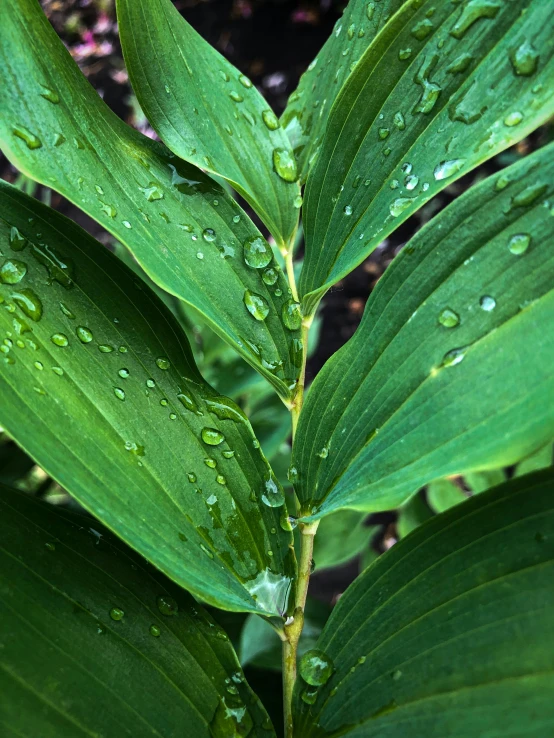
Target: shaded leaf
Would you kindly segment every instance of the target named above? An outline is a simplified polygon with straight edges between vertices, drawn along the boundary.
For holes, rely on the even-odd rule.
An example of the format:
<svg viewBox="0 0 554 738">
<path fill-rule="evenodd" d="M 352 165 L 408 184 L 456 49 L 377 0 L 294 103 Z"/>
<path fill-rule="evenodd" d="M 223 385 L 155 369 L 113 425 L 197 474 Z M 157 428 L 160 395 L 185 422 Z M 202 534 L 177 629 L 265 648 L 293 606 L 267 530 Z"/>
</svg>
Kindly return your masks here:
<svg viewBox="0 0 554 738">
<path fill-rule="evenodd" d="M 554 681 L 551 650 L 548 646 L 554 639 L 554 591 L 551 584 L 554 573 L 554 478 L 551 472 L 528 476 L 477 496 L 434 518 L 384 554 L 347 589 L 331 616 L 316 646 L 335 666 L 329 680 L 319 688 L 311 706 L 302 699 L 302 682 L 297 689 L 295 727 L 301 736 L 352 736 L 368 738 L 445 738 L 495 738 L 500 735 L 533 736 L 552 733 L 554 725 L 551 697 Z"/>
<path fill-rule="evenodd" d="M 183 331 L 160 300 L 112 254 L 72 222 L 5 183 L 0 186 L 0 242 L 3 253 L 0 322 L 2 341 L 0 422 L 35 460 L 91 512 L 175 581 L 212 604 L 233 610 L 284 612 L 293 567 L 288 549 L 292 537 L 278 525 L 282 509 L 260 503 L 264 494 L 275 503 L 285 500 L 243 414 L 232 401 L 220 396 L 199 376 Z"/>
<path fill-rule="evenodd" d="M 348 76 L 372 41 L 391 16 L 401 7 L 405 0 L 389 0 L 373 2 L 362 0 L 351 0 L 335 25 L 332 34 L 301 78 L 297 90 L 290 96 L 281 121 L 292 143 L 299 164 L 301 181 L 305 181 L 309 170 L 319 149 L 332 106 Z"/>
<path fill-rule="evenodd" d="M 307 312 L 311 312 L 325 291 L 359 264 L 383 239 L 441 189 L 483 161 L 523 138 L 554 113 L 554 28 L 551 10 L 542 0 L 528 0 L 523 13 L 521 4 L 499 0 L 471 0 L 462 5 L 445 0 L 411 0 L 391 19 L 356 66 L 333 107 L 318 160 L 310 175 L 305 196 L 303 218 L 306 235 L 306 258 L 299 287 Z"/>
<path fill-rule="evenodd" d="M 347 562 L 360 554 L 369 544 L 379 526 L 367 526 L 365 523 L 367 515 L 354 510 L 341 510 L 327 516 L 320 522 L 317 535 L 314 540 L 314 546 L 313 557 L 317 572 L 323 569 L 338 566 Z"/>
<path fill-rule="evenodd" d="M 134 91 L 151 124 L 168 147 L 180 157 L 206 170 L 224 176 L 250 203 L 278 241 L 285 245 L 294 236 L 299 214 L 293 203 L 300 194 L 296 182 L 296 163 L 286 169 L 286 179 L 279 175 L 279 157 L 295 162 L 291 146 L 275 115 L 253 84 L 197 33 L 180 14 L 170 0 L 118 0 L 117 5 L 120 34 L 125 59 Z"/>
<path fill-rule="evenodd" d="M 64 511 L 4 487 L 0 489 L 0 668 L 2 675 L 2 735 L 76 738 L 81 735 L 182 737 L 184 724 L 195 738 L 246 735 L 269 737 L 274 734 L 262 705 L 245 682 L 235 654 L 226 635 L 191 597 L 173 584 L 91 518 Z M 228 691 L 229 683 L 235 686 L 235 695 Z"/>
<path fill-rule="evenodd" d="M 421 494 L 417 493 L 412 496 L 399 508 L 397 526 L 398 537 L 402 538 L 406 536 L 433 516 L 433 512 Z"/>
<path fill-rule="evenodd" d="M 439 479 L 430 483 L 427 488 L 427 499 L 430 506 L 436 513 L 441 513 L 462 502 L 467 498 L 462 489 L 453 482 L 448 479 Z"/>
<path fill-rule="evenodd" d="M 477 494 L 485 491 L 490 488 L 499 484 L 506 480 L 506 475 L 503 469 L 492 469 L 487 471 L 471 472 L 468 473 L 463 477 L 466 484 L 474 494 Z"/>
<path fill-rule="evenodd" d="M 413 491 L 438 478 L 479 470 L 497 469 L 518 460 L 551 439 L 554 428 L 553 384 L 554 339 L 548 327 L 554 318 L 554 257 L 550 244 L 554 236 L 554 224 L 549 197 L 554 191 L 554 146 L 549 146 L 471 189 L 425 226 L 408 244 L 382 277 L 367 304 L 362 322 L 353 338 L 326 364 L 311 387 L 299 423 L 292 460 L 299 473 L 296 489 L 305 515 L 319 516 L 341 507 L 380 510 L 398 506 Z"/>
<path fill-rule="evenodd" d="M 518 464 L 514 472 L 514 476 L 521 476 L 528 473 L 550 467 L 553 463 L 553 450 L 552 443 L 550 443 L 535 453 L 529 456 Z"/>
<path fill-rule="evenodd" d="M 298 373 L 298 352 L 293 341 L 300 333 L 285 328 L 281 318 L 283 306 L 289 298 L 285 277 L 271 258 L 271 250 L 249 218 L 219 185 L 197 168 L 176 158 L 163 146 L 132 130 L 113 114 L 88 83 L 56 35 L 35 0 L 5 0 L 0 49 L 0 66 L 3 78 L 11 80 L 0 88 L 0 101 L 3 113 L 0 123 L 0 147 L 13 164 L 33 178 L 60 192 L 92 217 L 128 247 L 148 275 L 160 286 L 196 308 L 211 327 L 268 378 L 282 396 L 290 396 L 290 387 Z M 276 269 L 274 286 L 266 285 L 262 277 L 263 270 L 250 267 L 244 262 L 243 249 L 252 239 L 270 257 L 267 267 Z M 265 320 L 255 319 L 250 311 L 259 304 L 258 317 L 267 314 Z"/>
</svg>

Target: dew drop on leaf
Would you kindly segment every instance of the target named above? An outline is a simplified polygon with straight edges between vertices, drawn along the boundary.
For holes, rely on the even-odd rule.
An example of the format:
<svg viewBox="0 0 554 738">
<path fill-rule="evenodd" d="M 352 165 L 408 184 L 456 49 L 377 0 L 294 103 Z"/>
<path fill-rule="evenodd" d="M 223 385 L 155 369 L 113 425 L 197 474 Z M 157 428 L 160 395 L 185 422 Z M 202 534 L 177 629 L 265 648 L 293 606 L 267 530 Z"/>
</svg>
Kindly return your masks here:
<svg viewBox="0 0 554 738">
<path fill-rule="evenodd" d="M 440 181 L 449 178 L 461 170 L 465 163 L 465 159 L 453 159 L 455 160 L 444 161 L 440 162 L 435 168 L 433 173 L 435 180 Z"/>
<path fill-rule="evenodd" d="M 447 328 L 452 328 L 458 325 L 460 321 L 459 315 L 455 312 L 449 308 L 444 308 L 439 315 L 438 320 L 440 324 Z"/>
<path fill-rule="evenodd" d="M 283 492 L 279 487 L 273 475 L 271 475 L 265 479 L 261 495 L 262 502 L 270 507 L 280 507 L 284 505 L 285 501 L 285 497 Z"/>
<path fill-rule="evenodd" d="M 265 284 L 269 286 L 273 285 L 277 282 L 278 278 L 278 271 L 273 268 L 267 268 L 262 274 L 262 279 Z"/>
<path fill-rule="evenodd" d="M 83 326 L 78 326 L 75 331 L 77 336 L 81 342 L 85 344 L 90 343 L 93 339 L 93 335 L 91 331 L 87 327 Z"/>
<path fill-rule="evenodd" d="M 273 254 L 271 248 L 265 239 L 259 235 L 246 240 L 243 246 L 243 251 L 244 259 L 247 265 L 253 268 L 258 269 L 264 268 L 269 265 L 273 258 Z"/>
<path fill-rule="evenodd" d="M 334 670 L 334 666 L 332 660 L 322 651 L 318 649 L 311 649 L 304 653 L 299 662 L 299 671 L 300 675 L 305 682 L 312 686 L 321 686 L 327 683 Z"/>
<path fill-rule="evenodd" d="M 205 228 L 202 234 L 203 238 L 206 242 L 211 242 L 215 241 L 216 237 L 216 234 L 214 230 L 210 228 Z"/>
<path fill-rule="evenodd" d="M 164 371 L 169 369 L 171 365 L 170 364 L 169 360 L 165 357 L 158 357 L 156 360 L 156 365 L 157 365 L 159 369 L 164 370 Z"/>
<path fill-rule="evenodd" d="M 453 349 L 446 353 L 443 359 L 441 366 L 445 367 L 449 367 L 454 366 L 462 362 L 465 356 L 467 351 L 467 347 L 461 347 Z"/>
<path fill-rule="evenodd" d="M 262 113 L 262 118 L 264 123 L 268 129 L 272 131 L 277 130 L 280 126 L 279 120 L 275 114 L 272 110 L 264 110 Z"/>
<path fill-rule="evenodd" d="M 213 428 L 206 427 L 201 430 L 201 437 L 204 443 L 211 446 L 216 446 L 221 444 L 225 439 L 225 435 L 218 430 Z"/>
<path fill-rule="evenodd" d="M 19 283 L 27 273 L 27 266 L 24 262 L 14 259 L 10 259 L 5 261 L 3 265 L 0 268 L 0 282 L 11 285 Z"/>
<path fill-rule="evenodd" d="M 43 87 L 41 92 L 39 93 L 41 97 L 53 104 L 58 104 L 60 100 L 58 93 L 52 89 L 47 87 Z"/>
<path fill-rule="evenodd" d="M 293 154 L 289 150 L 281 148 L 277 148 L 273 150 L 273 165 L 276 172 L 284 181 L 291 182 L 295 182 L 297 178 L 297 165 Z"/>
<path fill-rule="evenodd" d="M 42 143 L 39 137 L 37 136 L 28 129 L 22 126 L 14 126 L 12 130 L 14 135 L 18 138 L 24 141 L 28 148 L 32 150 L 37 149 L 42 147 Z"/>
<path fill-rule="evenodd" d="M 508 248 L 511 253 L 515 255 L 521 255 L 527 251 L 531 242 L 531 235 L 522 233 L 513 235 L 509 240 L 508 244 Z"/>
<path fill-rule="evenodd" d="M 67 347 L 69 344 L 69 339 L 65 334 L 61 333 L 56 333 L 51 336 L 51 340 L 56 346 L 61 347 Z"/>
<path fill-rule="evenodd" d="M 480 298 L 480 306 L 483 310 L 487 312 L 491 312 L 496 306 L 496 301 L 492 296 L 485 295 Z"/>
<path fill-rule="evenodd" d="M 269 313 L 269 306 L 266 300 L 261 296 L 246 289 L 243 299 L 245 305 L 248 311 L 256 320 L 261 321 L 265 320 Z"/>
<path fill-rule="evenodd" d="M 150 634 L 155 637 L 159 637 L 161 634 L 161 630 L 157 625 L 153 624 L 152 624 L 149 629 Z"/>
<path fill-rule="evenodd" d="M 522 113 L 518 111 L 514 111 L 506 116 L 503 122 L 508 127 L 512 127 L 517 125 L 522 122 L 524 117 Z"/>
<path fill-rule="evenodd" d="M 178 605 L 174 598 L 168 595 L 164 594 L 165 595 L 159 595 L 156 600 L 158 608 L 161 613 L 166 616 L 173 616 L 177 614 L 178 610 Z"/>
<path fill-rule="evenodd" d="M 394 217 L 398 216 L 408 208 L 415 202 L 416 198 L 398 198 L 392 202 L 390 206 L 390 214 Z"/>
<path fill-rule="evenodd" d="M 301 327 L 302 321 L 302 315 L 300 307 L 300 304 L 292 300 L 287 300 L 282 307 L 282 320 L 286 328 L 292 331 L 297 330 Z"/>
<path fill-rule="evenodd" d="M 521 45 L 510 54 L 510 59 L 514 72 L 518 76 L 530 76 L 534 74 L 537 68 L 539 58 L 539 54 L 533 44 L 525 40 Z"/>
<path fill-rule="evenodd" d="M 122 389 L 118 387 L 114 387 L 113 389 L 115 397 L 120 400 L 123 401 L 125 400 L 125 391 Z"/>
<path fill-rule="evenodd" d="M 10 296 L 13 301 L 22 311 L 27 317 L 36 322 L 40 320 L 43 312 L 42 303 L 39 298 L 33 290 L 25 288 L 11 294 Z"/>
<path fill-rule="evenodd" d="M 117 607 L 115 607 L 110 610 L 110 616 L 112 620 L 117 621 L 121 621 L 124 616 L 124 612 L 121 608 Z"/>
</svg>

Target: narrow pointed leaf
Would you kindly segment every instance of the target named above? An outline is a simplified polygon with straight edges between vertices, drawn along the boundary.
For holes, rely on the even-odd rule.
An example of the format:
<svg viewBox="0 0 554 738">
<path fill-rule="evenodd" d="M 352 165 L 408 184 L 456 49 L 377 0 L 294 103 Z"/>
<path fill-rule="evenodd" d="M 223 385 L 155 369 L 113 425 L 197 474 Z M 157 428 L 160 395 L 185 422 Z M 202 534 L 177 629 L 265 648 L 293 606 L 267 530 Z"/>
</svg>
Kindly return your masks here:
<svg viewBox="0 0 554 738">
<path fill-rule="evenodd" d="M 183 725 L 194 738 L 241 735 L 274 737 L 267 714 L 246 683 L 227 636 L 190 596 L 173 584 L 91 518 L 64 511 L 4 487 L 0 489 L 0 667 L 2 690 L 0 722 L 4 736 L 40 736 L 44 738 L 75 738 L 79 736 L 108 736 L 176 738 L 183 735 Z M 233 683 L 236 694 L 230 695 L 228 685 Z"/>
<path fill-rule="evenodd" d="M 524 4 L 499 0 L 469 0 L 463 4 L 442 0 L 411 0 L 392 18 L 361 59 L 335 102 L 318 160 L 309 177 L 305 199 L 304 222 L 306 237 L 306 257 L 299 288 L 310 312 L 327 289 L 359 264 L 385 237 L 441 189 L 483 161 L 523 138 L 554 113 L 554 22 L 551 10 L 542 0 L 529 0 Z"/>
<path fill-rule="evenodd" d="M 288 547 L 292 538 L 278 525 L 282 508 L 261 504 L 262 495 L 276 504 L 285 500 L 244 416 L 233 402 L 219 395 L 198 375 L 185 334 L 161 301 L 124 264 L 72 222 L 5 183 L 0 188 L 0 242 L 3 253 L 0 275 L 1 386 L 0 423 L 37 462 L 90 511 L 175 581 L 212 604 L 231 610 L 264 611 L 276 615 L 284 610 L 292 571 Z"/>
<path fill-rule="evenodd" d="M 117 0 L 119 29 L 126 63 L 134 91 L 150 122 L 166 145 L 180 157 L 206 170 L 222 176 L 249 202 L 268 227 L 278 242 L 287 243 L 294 234 L 298 219 L 294 201 L 299 195 L 294 157 L 290 143 L 276 116 L 252 83 L 196 32 L 180 14 L 170 0 Z M 290 165 L 283 169 L 285 159 Z"/>
<path fill-rule="evenodd" d="M 301 78 L 297 89 L 290 97 L 281 119 L 282 124 L 292 143 L 300 169 L 301 182 L 305 181 L 320 146 L 332 106 L 347 78 L 363 54 L 384 25 L 406 0 L 378 0 L 374 3 L 363 0 L 351 0 L 336 24 L 330 37 Z"/>
<path fill-rule="evenodd" d="M 410 494 L 434 479 L 480 469 L 495 469 L 513 463 L 551 439 L 554 431 L 554 407 L 550 401 L 554 388 L 554 337 L 549 328 L 554 318 L 554 272 L 552 198 L 554 191 L 554 148 L 552 144 L 473 188 L 438 215 L 412 239 L 389 268 L 368 301 L 361 325 L 352 339 L 330 359 L 311 387 L 299 424 L 292 460 L 298 471 L 297 489 L 305 514 L 320 515 L 340 507 L 380 510 L 398 506 Z"/>
<path fill-rule="evenodd" d="M 3 5 L 3 26 L 0 41 L 0 68 L 7 83 L 0 86 L 0 146 L 8 158 L 23 172 L 63 194 L 102 225 L 128 247 L 149 276 L 160 286 L 195 307 L 210 326 L 270 380 L 280 394 L 286 397 L 298 371 L 289 354 L 299 333 L 285 328 L 281 319 L 283 307 L 289 297 L 285 278 L 271 258 L 271 250 L 247 216 L 220 186 L 197 168 L 174 157 L 163 145 L 156 143 L 128 127 L 110 111 L 80 72 L 34 0 L 7 0 Z M 260 260 L 277 273 L 271 273 L 272 287 L 262 279 L 264 270 L 246 265 L 242 249 L 252 240 L 268 258 Z M 257 320 L 249 311 L 260 305 Z"/>
<path fill-rule="evenodd" d="M 554 478 L 551 472 L 527 476 L 501 486 L 465 502 L 427 522 L 377 560 L 344 593 L 324 629 L 317 646 L 334 663 L 334 671 L 309 706 L 297 691 L 295 726 L 301 736 L 348 736 L 352 738 L 451 738 L 549 735 L 554 730 L 552 645 L 554 637 Z"/>
</svg>

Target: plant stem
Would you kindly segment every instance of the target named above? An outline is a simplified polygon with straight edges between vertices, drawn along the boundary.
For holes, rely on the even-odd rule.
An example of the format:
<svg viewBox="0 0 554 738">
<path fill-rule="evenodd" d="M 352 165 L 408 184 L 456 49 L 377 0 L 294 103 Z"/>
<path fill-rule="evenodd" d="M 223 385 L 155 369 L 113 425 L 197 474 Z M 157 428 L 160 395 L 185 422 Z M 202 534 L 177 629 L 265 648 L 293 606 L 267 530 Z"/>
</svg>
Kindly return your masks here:
<svg viewBox="0 0 554 738">
<path fill-rule="evenodd" d="M 298 577 L 296 591 L 294 614 L 291 622 L 285 625 L 284 629 L 283 652 L 283 692 L 284 708 L 285 738 L 293 738 L 292 697 L 297 675 L 297 649 L 304 622 L 304 614 L 312 562 L 314 536 L 320 521 L 316 521 L 315 523 L 300 525 L 301 534 L 300 559 L 298 563 Z"/>
</svg>

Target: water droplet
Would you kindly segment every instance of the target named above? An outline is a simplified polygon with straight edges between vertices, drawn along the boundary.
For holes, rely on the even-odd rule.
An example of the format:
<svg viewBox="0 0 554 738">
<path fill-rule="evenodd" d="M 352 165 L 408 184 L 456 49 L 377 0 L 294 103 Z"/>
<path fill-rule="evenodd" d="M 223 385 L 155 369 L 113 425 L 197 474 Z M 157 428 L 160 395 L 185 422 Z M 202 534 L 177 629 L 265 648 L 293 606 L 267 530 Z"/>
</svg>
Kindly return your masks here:
<svg viewBox="0 0 554 738">
<path fill-rule="evenodd" d="M 344 214 L 348 216 L 352 215 L 353 210 L 351 205 L 346 205 L 343 210 Z"/>
<path fill-rule="evenodd" d="M 409 48 L 401 49 L 399 50 L 398 55 L 399 60 L 406 60 L 410 58 L 412 54 L 412 49 L 408 47 Z"/>
<path fill-rule="evenodd" d="M 37 370 L 41 371 L 44 369 L 44 365 L 39 361 L 35 361 L 37 362 L 34 362 L 34 365 Z"/>
<path fill-rule="evenodd" d="M 226 450 L 222 452 L 223 457 L 227 459 L 233 458 L 235 454 L 236 453 L 232 450 Z"/>
<path fill-rule="evenodd" d="M 161 634 L 161 630 L 157 625 L 153 624 L 152 624 L 149 629 L 150 634 L 155 637 L 159 637 Z"/>
<path fill-rule="evenodd" d="M 449 308 L 446 308 L 441 311 L 438 318 L 438 322 L 442 325 L 447 328 L 452 328 L 456 326 L 460 323 L 460 319 L 458 314 Z"/>
<path fill-rule="evenodd" d="M 37 149 L 42 147 L 42 143 L 40 139 L 28 129 L 22 126 L 14 126 L 12 130 L 14 135 L 24 141 L 28 148 L 32 150 Z"/>
<path fill-rule="evenodd" d="M 127 451 L 132 453 L 137 456 L 143 457 L 145 454 L 145 450 L 143 445 L 140 445 L 133 441 L 126 441 L 124 446 Z"/>
<path fill-rule="evenodd" d="M 5 261 L 3 265 L 0 268 L 0 281 L 6 284 L 10 284 L 11 285 L 19 283 L 27 273 L 27 265 L 22 261 L 9 259 Z"/>
<path fill-rule="evenodd" d="M 402 676 L 402 671 L 400 670 L 395 670 L 392 674 L 392 678 L 394 681 L 398 681 Z"/>
<path fill-rule="evenodd" d="M 304 681 L 313 686 L 321 686 L 327 683 L 334 670 L 334 666 L 332 660 L 323 651 L 316 649 L 312 649 L 303 654 L 299 663 L 299 671 L 300 675 Z"/>
<path fill-rule="evenodd" d="M 301 208 L 303 203 L 303 198 L 301 195 L 297 195 L 294 200 L 293 202 L 293 206 L 297 209 Z"/>
<path fill-rule="evenodd" d="M 77 336 L 82 343 L 90 343 L 93 339 L 93 335 L 91 331 L 87 327 L 83 326 L 78 326 L 75 331 Z"/>
<path fill-rule="evenodd" d="M 118 371 L 118 375 L 122 378 L 128 378 L 130 374 L 129 370 L 125 368 L 123 368 Z"/>
<path fill-rule="evenodd" d="M 265 320 L 269 313 L 269 306 L 266 300 L 261 296 L 246 289 L 243 299 L 245 305 L 249 313 L 257 320 L 261 321 Z"/>
<path fill-rule="evenodd" d="M 269 286 L 273 285 L 277 282 L 278 278 L 278 271 L 273 268 L 267 268 L 262 274 L 262 279 L 265 284 Z"/>
<path fill-rule="evenodd" d="M 216 234 L 214 230 L 210 228 L 205 228 L 202 234 L 204 240 L 208 242 L 214 242 L 216 238 Z"/>
<path fill-rule="evenodd" d="M 295 182 L 297 178 L 297 165 L 293 153 L 287 149 L 277 148 L 273 152 L 273 165 L 276 172 L 282 179 L 288 182 Z"/>
<path fill-rule="evenodd" d="M 438 181 L 449 178 L 460 171 L 463 167 L 465 163 L 465 159 L 453 159 L 455 160 L 444 161 L 440 162 L 434 169 L 434 178 Z"/>
<path fill-rule="evenodd" d="M 393 118 L 393 122 L 397 129 L 401 131 L 405 129 L 405 120 L 403 115 L 402 112 L 398 111 L 399 112 L 396 112 Z"/>
<path fill-rule="evenodd" d="M 163 199 L 165 195 L 156 182 L 149 182 L 148 186 L 144 187 L 139 187 L 139 189 L 146 197 L 147 201 L 151 202 Z"/>
<path fill-rule="evenodd" d="M 54 90 L 47 87 L 42 87 L 42 91 L 38 94 L 42 97 L 47 100 L 53 104 L 58 104 L 60 100 L 58 93 Z"/>
<path fill-rule="evenodd" d="M 243 251 L 244 259 L 247 265 L 253 268 L 258 269 L 264 268 L 269 265 L 273 258 L 273 254 L 271 248 L 265 239 L 260 236 L 249 238 L 243 245 Z"/>
<path fill-rule="evenodd" d="M 16 227 L 11 227 L 10 232 L 9 240 L 11 249 L 18 252 L 24 250 L 27 245 L 27 241 L 22 235 Z"/>
<path fill-rule="evenodd" d="M 510 54 L 510 58 L 514 72 L 518 76 L 530 76 L 534 74 L 537 68 L 539 59 L 539 54 L 535 47 L 529 41 L 524 41 L 515 51 Z"/>
<path fill-rule="evenodd" d="M 390 208 L 390 214 L 394 217 L 398 216 L 413 204 L 416 200 L 415 196 L 414 198 L 398 198 L 391 203 Z"/>
<path fill-rule="evenodd" d="M 489 312 L 493 310 L 496 306 L 496 300 L 492 297 L 487 295 L 481 297 L 480 302 L 480 306 L 484 311 Z"/>
<path fill-rule="evenodd" d="M 508 248 L 511 253 L 515 255 L 521 255 L 527 251 L 531 242 L 531 236 L 528 234 L 514 234 L 509 240 L 508 244 Z"/>
<path fill-rule="evenodd" d="M 491 0 L 470 0 L 464 8 L 460 17 L 456 23 L 450 31 L 450 35 L 457 39 L 461 39 L 470 27 L 478 20 L 482 18 L 492 19 L 495 18 L 501 6 L 499 2 L 495 2 Z"/>
<path fill-rule="evenodd" d="M 63 376 L 64 372 L 64 371 L 61 367 L 57 366 L 53 366 L 52 369 L 52 370 L 55 374 L 59 376 Z"/>
<path fill-rule="evenodd" d="M 117 621 L 121 621 L 124 616 L 124 612 L 121 608 L 115 607 L 110 610 L 110 616 L 112 620 Z"/>
<path fill-rule="evenodd" d="M 532 204 L 544 194 L 549 186 L 541 184 L 535 184 L 527 187 L 515 195 L 512 199 L 512 207 L 526 207 Z"/>
<path fill-rule="evenodd" d="M 65 334 L 61 333 L 56 333 L 51 336 L 51 340 L 56 346 L 63 347 L 67 347 L 69 344 L 69 339 Z"/>
<path fill-rule="evenodd" d="M 262 113 L 262 118 L 264 123 L 268 129 L 272 131 L 277 130 L 280 126 L 279 120 L 275 114 L 272 110 L 264 110 Z"/>
<path fill-rule="evenodd" d="M 449 367 L 454 366 L 462 362 L 465 356 L 467 351 L 467 347 L 462 347 L 453 349 L 445 354 L 441 366 L 445 367 Z"/>
<path fill-rule="evenodd" d="M 205 458 L 204 461 L 205 465 L 210 468 L 216 468 L 217 464 L 217 463 L 214 459 L 210 458 Z"/>
<path fill-rule="evenodd" d="M 156 365 L 157 365 L 159 369 L 164 370 L 164 371 L 169 369 L 171 365 L 170 364 L 169 360 L 165 357 L 158 357 L 156 360 Z"/>
<path fill-rule="evenodd" d="M 468 53 L 463 53 L 455 58 L 453 62 L 447 67 L 446 71 L 451 74 L 456 74 L 465 72 L 473 59 L 472 55 Z"/>
<path fill-rule="evenodd" d="M 416 188 L 419 182 L 419 178 L 414 175 L 410 175 L 405 178 L 405 186 L 408 191 L 410 191 Z"/>
<path fill-rule="evenodd" d="M 301 699 L 307 704 L 311 705 L 315 703 L 317 697 L 318 691 L 318 687 L 306 686 L 301 692 Z"/>
<path fill-rule="evenodd" d="M 113 346 L 104 344 L 99 344 L 98 348 L 101 353 L 112 353 L 114 350 Z"/>
<path fill-rule="evenodd" d="M 225 439 L 225 435 L 218 430 L 213 428 L 206 427 L 202 429 L 201 434 L 202 440 L 208 445 L 212 446 L 216 446 L 222 443 Z"/>
<path fill-rule="evenodd" d="M 213 552 L 208 549 L 205 545 L 201 543 L 200 546 L 201 550 L 205 553 L 207 554 L 210 559 L 214 559 L 214 556 Z"/>
<path fill-rule="evenodd" d="M 55 544 L 51 542 L 46 542 L 45 545 L 46 549 L 53 552 L 54 551 L 56 550 Z"/>
<path fill-rule="evenodd" d="M 219 474 L 216 477 L 216 482 L 221 485 L 225 485 L 226 483 L 226 479 L 223 475 Z"/>
<path fill-rule="evenodd" d="M 294 331 L 300 329 L 302 322 L 302 316 L 300 304 L 292 300 L 287 300 L 282 307 L 282 317 L 283 323 L 287 329 Z"/>
<path fill-rule="evenodd" d="M 415 112 L 427 114 L 432 110 L 442 90 L 440 86 L 430 81 L 429 76 L 438 61 L 438 54 L 433 54 L 425 57 L 419 70 L 415 78 L 415 82 L 423 87 L 421 97 L 415 108 Z"/>
<path fill-rule="evenodd" d="M 55 147 L 59 147 L 60 146 L 64 143 L 66 142 L 66 138 L 60 133 L 55 133 L 54 136 L 53 143 Z"/>
<path fill-rule="evenodd" d="M 163 595 L 157 596 L 156 602 L 159 610 L 163 615 L 168 616 L 175 616 L 178 612 L 178 605 L 174 598 L 168 595 Z"/>
<path fill-rule="evenodd" d="M 427 18 L 422 20 L 415 24 L 411 30 L 411 34 L 418 40 L 423 40 L 429 36 L 434 29 L 433 23 Z"/>
<path fill-rule="evenodd" d="M 115 397 L 122 401 L 126 400 L 125 399 L 125 394 L 124 390 L 118 387 L 114 387 L 113 390 Z"/>
<path fill-rule="evenodd" d="M 262 501 L 269 507 L 280 507 L 284 505 L 285 501 L 285 497 L 274 476 L 271 473 L 264 481 L 264 486 L 262 490 L 261 497 Z"/>
<path fill-rule="evenodd" d="M 504 119 L 504 124 L 509 127 L 515 126 L 522 122 L 524 117 L 522 113 L 518 111 L 514 111 L 506 116 Z"/>
<path fill-rule="evenodd" d="M 243 102 L 244 98 L 244 97 L 237 92 L 233 91 L 229 93 L 229 97 L 235 102 L 239 103 Z"/>
</svg>

